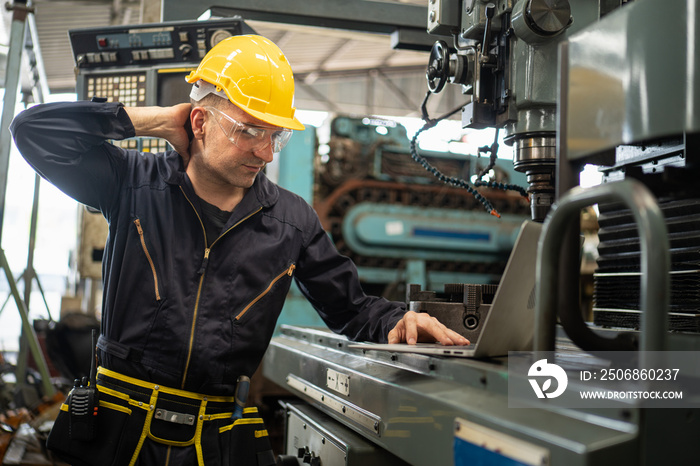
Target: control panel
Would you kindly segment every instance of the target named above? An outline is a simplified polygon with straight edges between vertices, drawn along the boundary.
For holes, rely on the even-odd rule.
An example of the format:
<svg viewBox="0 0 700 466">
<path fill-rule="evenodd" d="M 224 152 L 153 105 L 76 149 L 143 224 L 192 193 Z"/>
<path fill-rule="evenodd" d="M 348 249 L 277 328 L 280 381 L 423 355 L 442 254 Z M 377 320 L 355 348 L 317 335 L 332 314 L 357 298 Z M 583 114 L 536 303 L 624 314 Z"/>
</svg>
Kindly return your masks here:
<svg viewBox="0 0 700 466">
<path fill-rule="evenodd" d="M 105 98 L 110 102 L 115 101 L 121 102 L 127 106 L 142 106 L 146 103 L 147 81 L 147 73 L 144 71 L 135 71 L 131 73 L 91 74 L 85 77 L 84 83 L 85 87 L 85 97 L 90 98 L 95 96 Z"/>
<path fill-rule="evenodd" d="M 235 35 L 256 33 L 239 17 L 197 21 L 179 21 L 138 25 L 73 29 L 68 32 L 77 69 L 76 91 L 79 100 L 88 100 L 95 97 L 111 102 L 120 102 L 127 106 L 146 106 L 155 105 L 166 106 L 188 101 L 190 86 L 185 80 L 186 75 L 193 71 L 208 51 L 222 40 Z"/>
<path fill-rule="evenodd" d="M 240 17 L 199 21 L 183 21 L 151 24 L 75 29 L 68 31 L 75 62 L 79 71 L 86 69 L 144 66 L 153 66 L 176 63 L 198 63 L 211 48 L 223 39 L 235 35 L 255 33 Z"/>
</svg>

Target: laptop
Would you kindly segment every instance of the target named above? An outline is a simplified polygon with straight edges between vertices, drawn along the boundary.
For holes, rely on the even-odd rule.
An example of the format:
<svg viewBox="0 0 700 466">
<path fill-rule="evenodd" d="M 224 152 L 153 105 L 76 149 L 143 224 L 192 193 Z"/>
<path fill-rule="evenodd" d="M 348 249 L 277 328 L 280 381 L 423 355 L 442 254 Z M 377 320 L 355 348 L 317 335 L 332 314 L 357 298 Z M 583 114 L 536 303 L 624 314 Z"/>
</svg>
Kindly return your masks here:
<svg viewBox="0 0 700 466">
<path fill-rule="evenodd" d="M 467 346 L 445 346 L 438 343 L 419 343 L 415 345 L 402 344 L 381 344 L 365 343 L 349 344 L 349 348 L 360 348 L 366 350 L 385 351 L 472 358 L 482 358 L 504 356 L 510 351 L 528 351 L 532 349 L 534 337 L 535 317 L 535 277 L 538 242 L 542 228 L 541 224 L 527 220 L 523 223 L 481 331 L 476 341 Z"/>
</svg>

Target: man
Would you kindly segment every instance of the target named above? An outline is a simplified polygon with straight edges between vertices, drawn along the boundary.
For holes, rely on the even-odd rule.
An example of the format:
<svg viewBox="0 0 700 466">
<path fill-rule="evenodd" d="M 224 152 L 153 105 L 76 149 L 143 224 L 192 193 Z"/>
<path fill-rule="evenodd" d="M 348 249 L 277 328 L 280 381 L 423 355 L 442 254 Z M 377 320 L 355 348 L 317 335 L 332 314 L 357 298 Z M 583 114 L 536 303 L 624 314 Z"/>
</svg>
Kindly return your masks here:
<svg viewBox="0 0 700 466">
<path fill-rule="evenodd" d="M 49 443 L 74 464 L 184 465 L 189 464 L 268 464 L 272 461 L 261 420 L 249 409 L 247 419 L 231 420 L 237 378 L 254 374 L 268 345 L 292 278 L 332 330 L 355 340 L 406 342 L 428 339 L 448 345 L 469 343 L 461 336 L 424 314 L 406 313 L 402 304 L 364 295 L 351 260 L 338 254 L 311 207 L 301 198 L 269 182 L 262 169 L 302 125 L 294 115 L 292 71 L 283 53 L 271 42 L 259 36 L 235 36 L 221 42 L 210 51 L 187 80 L 192 83 L 191 103 L 165 108 L 125 108 L 117 103 L 79 102 L 36 106 L 20 114 L 10 126 L 18 148 L 35 170 L 76 200 L 100 210 L 110 224 L 103 266 L 104 289 L 101 333 L 98 343 L 100 401 L 96 440 L 75 439 L 65 415 L 57 420 Z M 150 155 L 118 148 L 105 140 L 150 135 L 168 140 L 176 151 Z"/>
</svg>

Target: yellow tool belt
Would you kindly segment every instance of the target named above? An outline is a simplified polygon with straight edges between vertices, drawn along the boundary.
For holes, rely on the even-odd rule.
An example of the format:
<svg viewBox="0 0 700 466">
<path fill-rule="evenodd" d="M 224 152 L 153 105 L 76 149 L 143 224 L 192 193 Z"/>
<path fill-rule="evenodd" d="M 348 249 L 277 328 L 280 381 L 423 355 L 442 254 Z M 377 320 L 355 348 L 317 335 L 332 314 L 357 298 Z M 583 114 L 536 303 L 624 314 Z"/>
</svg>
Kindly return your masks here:
<svg viewBox="0 0 700 466">
<path fill-rule="evenodd" d="M 195 447 L 198 465 L 213 464 L 230 464 L 227 459 L 241 455 L 245 456 L 247 450 L 251 450 L 250 464 L 261 463 L 256 457 L 265 451 L 265 458 L 270 457 L 268 434 L 256 408 L 245 408 L 241 419 L 231 420 L 235 397 L 212 396 L 171 388 L 131 377 L 100 367 L 97 372 L 97 388 L 99 393 L 98 424 L 97 440 L 93 442 L 80 442 L 80 448 L 92 450 L 92 456 L 110 460 L 97 464 L 134 465 L 146 440 L 175 447 Z M 69 405 L 65 404 L 60 408 L 67 413 Z M 76 450 L 70 447 L 71 455 Z M 256 445 L 262 441 L 265 445 Z"/>
</svg>

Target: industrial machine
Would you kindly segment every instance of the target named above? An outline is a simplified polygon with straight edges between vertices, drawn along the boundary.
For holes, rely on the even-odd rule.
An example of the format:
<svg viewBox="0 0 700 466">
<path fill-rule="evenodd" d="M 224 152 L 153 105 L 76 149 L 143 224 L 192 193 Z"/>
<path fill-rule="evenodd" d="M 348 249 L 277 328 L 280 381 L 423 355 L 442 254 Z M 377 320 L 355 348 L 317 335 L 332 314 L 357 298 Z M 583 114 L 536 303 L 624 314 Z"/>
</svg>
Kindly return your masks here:
<svg viewBox="0 0 700 466">
<path fill-rule="evenodd" d="M 531 219 L 543 224 L 537 255 L 533 352 L 553 358 L 569 373 L 569 387 L 560 387 L 565 397 L 582 384 L 570 374 L 591 370 L 608 361 L 592 359 L 590 352 L 636 353 L 642 361 L 656 354 L 696 353 L 700 345 L 697 329 L 697 201 L 695 147 L 700 124 L 697 59 L 699 20 L 696 0 L 652 1 L 496 0 L 429 0 L 427 26 L 429 33 L 453 37 L 453 42 L 437 41 L 431 51 L 426 74 L 431 94 L 449 85 L 461 86 L 467 102 L 461 110 L 463 128 L 499 128 L 513 147 L 515 169 L 527 174 Z M 355 347 L 344 338 L 319 329 L 287 326 L 273 341 L 264 362 L 264 374 L 308 403 L 305 416 L 331 428 L 339 424 L 411 465 L 521 464 L 532 465 L 609 465 L 694 464 L 700 452 L 695 439 L 700 431 L 697 403 L 677 409 L 654 409 L 630 399 L 603 409 L 592 404 L 573 408 L 552 403 L 527 409 L 510 408 L 509 383 L 517 381 L 506 355 L 477 359 L 435 356 Z M 599 266 L 595 276 L 594 322 L 585 322 L 579 308 L 580 209 L 597 204 L 600 214 Z M 451 308 L 461 317 L 477 296 L 494 292 L 457 283 L 441 294 L 410 288 L 407 305 L 423 312 Z M 349 457 L 324 457 L 311 440 L 285 452 L 300 464 L 312 461 L 319 465 L 360 464 Z M 578 187 L 578 173 L 586 163 L 602 167 L 604 184 L 584 190 Z M 287 439 L 302 439 L 297 421 L 287 423 Z M 376 170 L 377 165 L 365 164 L 362 170 Z"/>
<path fill-rule="evenodd" d="M 465 282 L 487 284 L 497 283 L 523 220 L 528 214 L 528 204 L 524 197 L 515 192 L 486 188 L 485 194 L 502 217 L 484 216 L 482 206 L 472 194 L 460 188 L 447 186 L 411 159 L 411 144 L 404 126 L 391 120 L 365 117 L 335 116 L 330 125 L 330 141 L 316 153 L 314 165 L 314 206 L 326 231 L 330 233 L 338 250 L 354 260 L 367 292 L 403 301 L 407 283 L 433 288 L 442 288 L 446 283 Z M 486 169 L 490 157 L 449 152 L 421 151 L 422 157 L 448 177 L 471 179 Z M 515 170 L 507 159 L 496 159 L 490 168 L 490 180 L 495 183 L 525 186 L 526 177 Z M 485 153 L 490 147 L 481 147 Z"/>
</svg>

